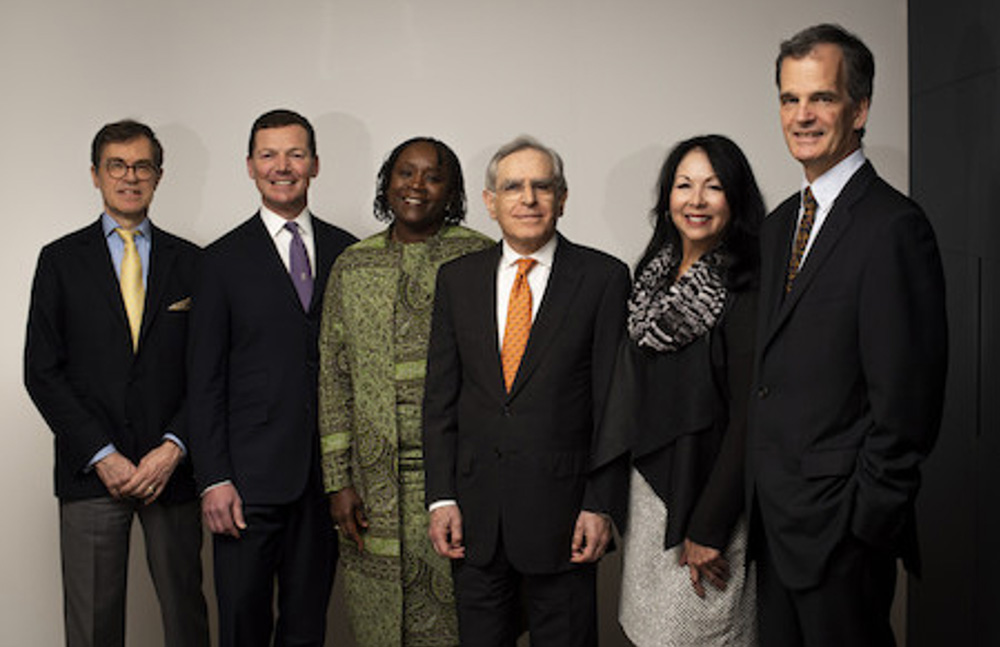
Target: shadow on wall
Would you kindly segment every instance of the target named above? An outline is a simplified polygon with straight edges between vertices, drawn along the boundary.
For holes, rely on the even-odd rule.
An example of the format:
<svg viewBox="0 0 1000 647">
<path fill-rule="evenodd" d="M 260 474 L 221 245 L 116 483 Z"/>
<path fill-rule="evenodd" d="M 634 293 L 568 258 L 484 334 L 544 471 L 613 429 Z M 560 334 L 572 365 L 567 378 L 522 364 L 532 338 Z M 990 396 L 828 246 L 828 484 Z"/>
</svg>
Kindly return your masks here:
<svg viewBox="0 0 1000 647">
<path fill-rule="evenodd" d="M 163 229 L 189 239 L 196 230 L 196 221 L 204 209 L 205 186 L 209 168 L 209 153 L 201 136 L 190 128 L 177 122 L 157 126 L 157 136 L 164 147 L 164 175 L 155 195 L 155 199 L 150 211 L 152 220 Z M 203 245 L 210 241 L 193 240 L 196 244 Z"/>
<path fill-rule="evenodd" d="M 321 114 L 311 120 L 317 132 L 317 147 L 320 160 L 320 175 L 310 188 L 311 194 L 310 205 L 319 217 L 345 229 L 362 239 L 385 226 L 375 221 L 372 215 L 372 203 L 375 187 L 375 173 L 371 170 L 381 163 L 381 153 L 373 151 L 371 135 L 366 123 L 347 113 L 332 112 Z M 366 193 L 359 193 L 358 187 L 370 187 Z"/>
</svg>

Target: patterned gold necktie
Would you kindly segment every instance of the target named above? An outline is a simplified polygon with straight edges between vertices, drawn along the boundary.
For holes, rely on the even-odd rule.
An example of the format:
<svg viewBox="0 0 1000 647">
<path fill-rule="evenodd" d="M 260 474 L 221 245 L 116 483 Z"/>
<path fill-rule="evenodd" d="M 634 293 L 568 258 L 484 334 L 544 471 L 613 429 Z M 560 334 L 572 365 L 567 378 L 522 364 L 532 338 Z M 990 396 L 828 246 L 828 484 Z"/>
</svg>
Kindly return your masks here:
<svg viewBox="0 0 1000 647">
<path fill-rule="evenodd" d="M 527 274 L 537 262 L 532 258 L 522 258 L 517 261 L 518 269 L 509 299 L 503 344 L 501 352 L 501 359 L 506 390 L 510 391 L 526 347 L 532 322 L 532 294 L 527 279 Z"/>
<path fill-rule="evenodd" d="M 120 288 L 131 332 L 133 351 L 137 350 L 144 305 L 144 291 L 141 262 L 134 238 L 135 231 L 117 227 L 115 230 L 124 243 L 124 252 L 121 264 L 120 281 Z"/>
<path fill-rule="evenodd" d="M 803 194 L 802 200 L 803 214 L 799 224 L 791 256 L 789 262 L 785 289 L 786 293 L 790 291 L 794 280 L 797 276 L 815 219 L 817 204 L 810 187 L 807 187 Z"/>
</svg>

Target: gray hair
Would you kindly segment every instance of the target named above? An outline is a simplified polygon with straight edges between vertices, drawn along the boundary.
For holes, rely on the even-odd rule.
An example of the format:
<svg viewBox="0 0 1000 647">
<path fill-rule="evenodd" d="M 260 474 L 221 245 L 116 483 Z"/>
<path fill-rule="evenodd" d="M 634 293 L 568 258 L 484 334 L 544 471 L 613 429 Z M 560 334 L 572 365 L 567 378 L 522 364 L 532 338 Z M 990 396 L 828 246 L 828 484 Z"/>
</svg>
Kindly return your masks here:
<svg viewBox="0 0 1000 647">
<path fill-rule="evenodd" d="M 492 192 L 496 192 L 496 183 L 499 163 L 511 154 L 528 149 L 539 151 L 549 157 L 553 171 L 553 179 L 557 198 L 566 194 L 567 185 L 564 175 L 562 159 L 556 151 L 546 146 L 536 139 L 527 135 L 521 135 L 499 148 L 489 161 L 485 175 L 485 188 Z"/>
</svg>

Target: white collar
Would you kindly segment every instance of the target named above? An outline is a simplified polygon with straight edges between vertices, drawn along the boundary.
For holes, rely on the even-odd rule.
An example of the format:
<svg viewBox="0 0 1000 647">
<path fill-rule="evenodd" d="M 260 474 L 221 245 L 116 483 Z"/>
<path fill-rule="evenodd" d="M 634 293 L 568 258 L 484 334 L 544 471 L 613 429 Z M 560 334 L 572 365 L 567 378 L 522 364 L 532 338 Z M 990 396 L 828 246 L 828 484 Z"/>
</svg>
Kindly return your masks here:
<svg viewBox="0 0 1000 647">
<path fill-rule="evenodd" d="M 828 209 L 833 203 L 854 174 L 865 164 L 866 160 L 863 149 L 859 148 L 842 160 L 811 183 L 804 179 L 802 186 L 802 192 L 806 187 L 810 187 L 820 209 Z"/>
<path fill-rule="evenodd" d="M 288 220 L 262 205 L 260 208 L 260 214 L 266 228 L 272 238 L 276 238 L 284 229 L 285 224 L 289 222 L 294 222 L 298 225 L 301 235 L 305 237 L 312 237 L 313 229 L 311 215 L 308 208 L 304 208 L 295 218 Z"/>
<path fill-rule="evenodd" d="M 521 258 L 532 258 L 540 265 L 551 268 L 558 240 L 558 234 L 554 234 L 544 245 L 534 252 L 528 255 L 520 254 L 511 247 L 505 239 L 502 243 L 502 250 L 501 267 L 507 267 L 513 265 Z"/>
</svg>

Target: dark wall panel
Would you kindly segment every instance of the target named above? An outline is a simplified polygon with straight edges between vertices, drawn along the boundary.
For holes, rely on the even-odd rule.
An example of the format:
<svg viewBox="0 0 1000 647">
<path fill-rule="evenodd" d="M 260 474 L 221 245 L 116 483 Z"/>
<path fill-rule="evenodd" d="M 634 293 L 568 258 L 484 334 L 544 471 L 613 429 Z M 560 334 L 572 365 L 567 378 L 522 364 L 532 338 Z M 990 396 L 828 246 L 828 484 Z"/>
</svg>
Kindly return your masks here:
<svg viewBox="0 0 1000 647">
<path fill-rule="evenodd" d="M 966 423 L 969 412 L 975 410 L 977 402 L 977 340 L 979 327 L 978 288 L 979 263 L 977 258 L 945 251 L 943 256 L 948 292 L 950 350 L 946 400 L 941 433 L 934 451 L 924 466 L 922 491 L 917 501 L 919 540 L 924 560 L 921 580 L 910 579 L 908 594 L 908 644 L 912 647 L 937 647 L 948 644 L 973 645 L 975 589 L 969 577 L 970 555 L 956 546 L 972 547 L 976 540 L 976 523 L 974 502 L 971 496 L 976 490 L 975 429 Z"/>
<path fill-rule="evenodd" d="M 994 0 L 962 0 L 945 4 L 936 0 L 909 0 L 909 24 L 911 111 L 911 194 L 928 212 L 941 244 L 947 280 L 951 354 L 943 425 L 938 445 L 925 467 L 924 487 L 917 503 L 924 567 L 923 580 L 910 580 L 908 602 L 908 645 L 915 647 L 936 647 L 940 645 L 1000 645 L 1000 587 L 995 586 L 1000 577 L 1000 421 L 1000 4 Z"/>
<path fill-rule="evenodd" d="M 937 0 L 909 0 L 909 36 L 910 94 L 920 94 L 958 80 L 979 76 L 1000 67 L 996 46 L 997 28 L 1000 23 L 1000 3 L 995 0 L 959 0 L 948 2 Z"/>
</svg>

